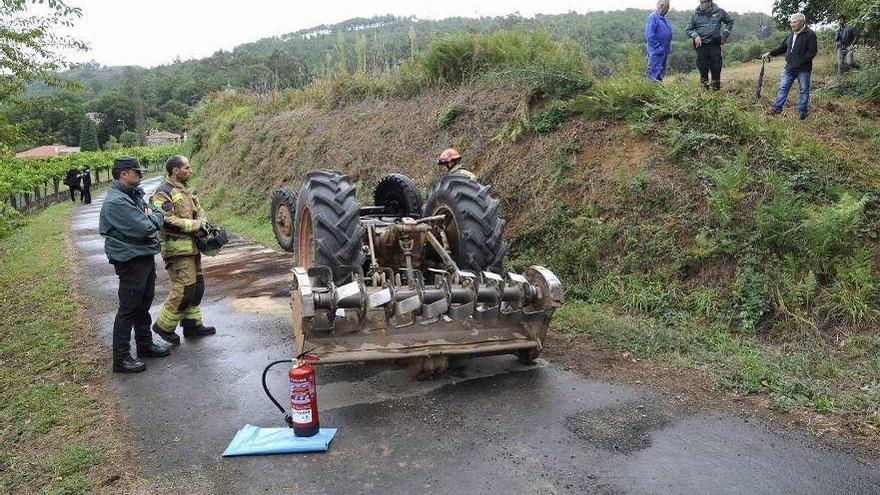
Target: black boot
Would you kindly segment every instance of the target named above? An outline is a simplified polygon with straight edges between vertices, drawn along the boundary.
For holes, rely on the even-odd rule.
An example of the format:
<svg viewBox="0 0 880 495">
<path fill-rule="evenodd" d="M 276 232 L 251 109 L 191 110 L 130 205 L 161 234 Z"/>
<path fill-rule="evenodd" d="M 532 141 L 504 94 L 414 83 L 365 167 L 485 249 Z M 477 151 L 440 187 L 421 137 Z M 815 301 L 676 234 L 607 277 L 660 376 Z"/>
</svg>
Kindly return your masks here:
<svg viewBox="0 0 880 495">
<path fill-rule="evenodd" d="M 157 345 L 152 342 L 144 344 L 137 344 L 137 358 L 154 357 L 164 357 L 169 355 L 171 353 L 167 347 Z"/>
<path fill-rule="evenodd" d="M 213 335 L 216 333 L 215 327 L 198 324 L 191 320 L 185 320 L 182 322 L 184 338 L 195 338 Z"/>
<path fill-rule="evenodd" d="M 180 338 L 174 331 L 166 332 L 159 327 L 157 323 L 152 324 L 152 331 L 165 341 L 173 345 L 180 345 Z"/>
<path fill-rule="evenodd" d="M 115 372 L 128 373 L 135 373 L 145 371 L 145 364 L 142 362 L 135 359 L 128 353 L 127 353 L 118 358 L 114 358 L 113 369 Z"/>
</svg>

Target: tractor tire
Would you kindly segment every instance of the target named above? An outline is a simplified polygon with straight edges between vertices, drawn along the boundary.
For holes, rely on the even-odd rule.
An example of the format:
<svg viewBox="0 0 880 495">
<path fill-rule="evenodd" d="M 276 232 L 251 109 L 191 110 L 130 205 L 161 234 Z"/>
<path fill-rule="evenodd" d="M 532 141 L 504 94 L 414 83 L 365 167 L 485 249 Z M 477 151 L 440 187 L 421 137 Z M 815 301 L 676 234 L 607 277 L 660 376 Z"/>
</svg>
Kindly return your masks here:
<svg viewBox="0 0 880 495">
<path fill-rule="evenodd" d="M 270 211 L 270 219 L 274 235 L 280 247 L 286 251 L 291 252 L 295 252 L 294 224 L 297 196 L 295 192 L 289 187 L 282 187 L 273 191 L 271 196 Z"/>
<path fill-rule="evenodd" d="M 400 217 L 416 215 L 420 214 L 422 206 L 421 194 L 415 182 L 403 174 L 392 173 L 383 177 L 377 184 L 373 192 L 374 205 L 385 207 L 385 214 Z"/>
<path fill-rule="evenodd" d="M 346 275 L 341 272 L 340 267 L 345 265 L 362 266 L 365 261 L 362 238 L 363 230 L 359 219 L 360 205 L 356 198 L 356 189 L 346 176 L 330 170 L 310 172 L 305 176 L 298 196 L 295 219 L 296 258 L 298 266 L 308 267 L 317 266 L 325 266 L 330 268 L 333 274 L 335 283 L 340 284 L 347 282 Z"/>
<path fill-rule="evenodd" d="M 499 200 L 489 194 L 490 187 L 462 175 L 453 174 L 444 176 L 431 185 L 422 213 L 423 217 L 446 214 L 447 220 L 445 230 L 452 257 L 460 269 L 474 271 L 489 271 L 498 272 L 502 270 L 507 248 L 503 238 L 505 223 L 498 215 Z"/>
</svg>

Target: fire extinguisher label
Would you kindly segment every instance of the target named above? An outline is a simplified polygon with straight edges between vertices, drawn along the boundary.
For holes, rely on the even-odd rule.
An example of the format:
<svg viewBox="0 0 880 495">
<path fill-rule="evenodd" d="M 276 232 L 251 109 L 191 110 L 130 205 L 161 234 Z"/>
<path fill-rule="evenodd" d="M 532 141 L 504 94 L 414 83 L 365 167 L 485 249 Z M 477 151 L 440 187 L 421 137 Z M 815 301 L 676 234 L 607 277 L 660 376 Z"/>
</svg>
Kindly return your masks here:
<svg viewBox="0 0 880 495">
<path fill-rule="evenodd" d="M 306 378 L 301 379 L 293 379 L 290 383 L 291 411 L 291 417 L 294 423 L 299 424 L 308 424 L 313 422 L 312 403 L 314 395 L 311 381 Z"/>
<path fill-rule="evenodd" d="M 312 415 L 311 408 L 306 409 L 291 409 L 291 417 L 294 423 L 303 424 L 312 422 Z"/>
</svg>

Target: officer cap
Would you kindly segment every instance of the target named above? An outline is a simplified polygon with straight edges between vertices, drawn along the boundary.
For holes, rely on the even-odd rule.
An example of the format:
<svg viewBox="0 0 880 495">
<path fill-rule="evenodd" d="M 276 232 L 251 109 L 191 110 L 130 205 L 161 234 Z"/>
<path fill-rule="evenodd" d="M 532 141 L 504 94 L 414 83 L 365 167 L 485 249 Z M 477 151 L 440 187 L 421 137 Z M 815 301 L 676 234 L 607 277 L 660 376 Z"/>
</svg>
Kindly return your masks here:
<svg viewBox="0 0 880 495">
<path fill-rule="evenodd" d="M 138 170 L 144 173 L 147 169 L 141 166 L 137 158 L 135 157 L 119 157 L 114 160 L 113 167 L 114 170 L 125 170 L 127 169 Z"/>
</svg>

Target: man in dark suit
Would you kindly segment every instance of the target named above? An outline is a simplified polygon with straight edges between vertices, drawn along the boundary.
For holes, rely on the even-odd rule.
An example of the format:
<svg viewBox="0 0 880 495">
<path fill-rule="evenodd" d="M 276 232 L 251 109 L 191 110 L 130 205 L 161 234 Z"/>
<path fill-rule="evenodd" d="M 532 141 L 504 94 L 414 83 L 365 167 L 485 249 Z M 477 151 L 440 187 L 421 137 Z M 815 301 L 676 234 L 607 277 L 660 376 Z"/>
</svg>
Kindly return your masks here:
<svg viewBox="0 0 880 495">
<path fill-rule="evenodd" d="M 805 25 L 805 16 L 801 13 L 795 13 L 790 18 L 790 25 L 792 32 L 784 39 L 780 45 L 762 56 L 765 60 L 778 55 L 785 54 L 786 64 L 781 76 L 779 88 L 775 102 L 769 112 L 773 114 L 780 114 L 794 80 L 798 80 L 799 90 L 798 107 L 799 117 L 802 121 L 807 118 L 810 93 L 810 82 L 813 58 L 817 55 L 818 46 L 816 34 Z"/>
<path fill-rule="evenodd" d="M 87 204 L 91 204 L 91 195 L 90 190 L 92 182 L 90 169 L 88 165 L 85 165 L 81 175 L 81 183 L 82 187 L 81 192 L 81 199 L 82 203 Z"/>
</svg>

